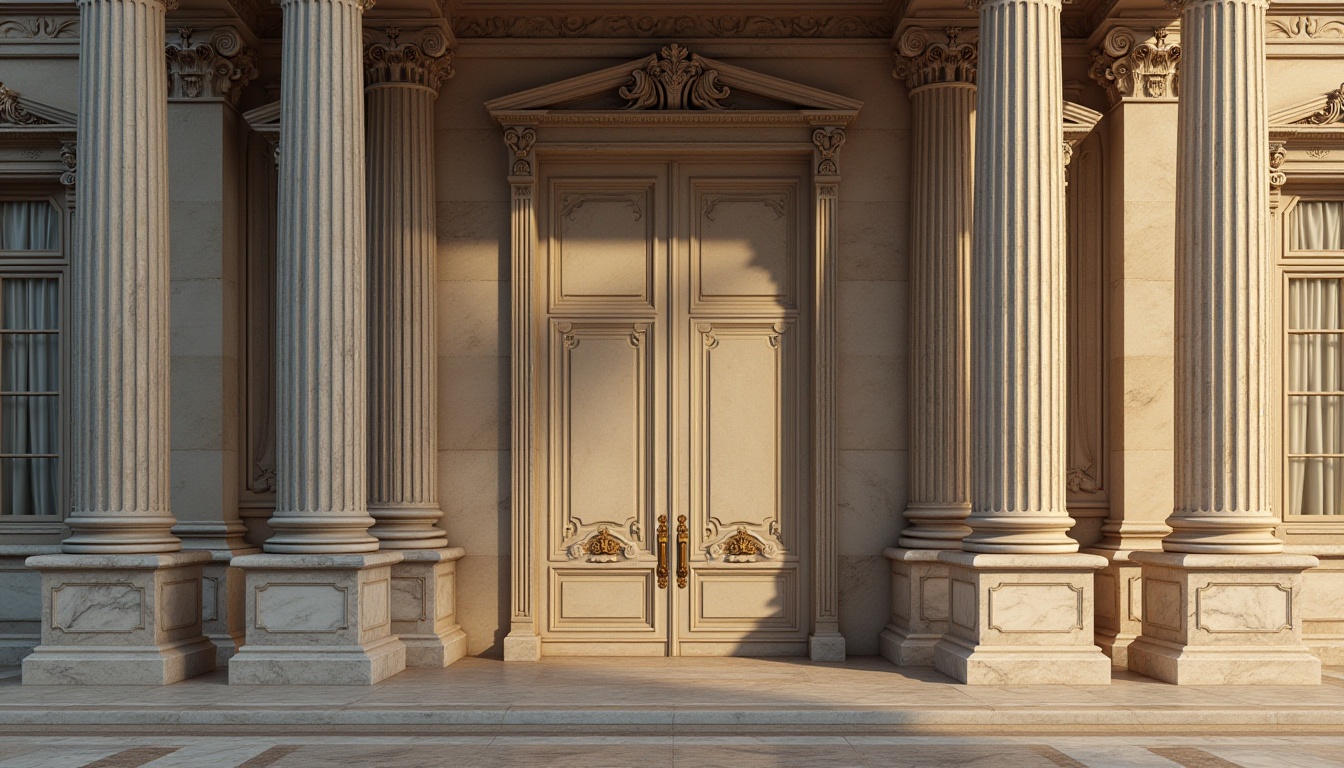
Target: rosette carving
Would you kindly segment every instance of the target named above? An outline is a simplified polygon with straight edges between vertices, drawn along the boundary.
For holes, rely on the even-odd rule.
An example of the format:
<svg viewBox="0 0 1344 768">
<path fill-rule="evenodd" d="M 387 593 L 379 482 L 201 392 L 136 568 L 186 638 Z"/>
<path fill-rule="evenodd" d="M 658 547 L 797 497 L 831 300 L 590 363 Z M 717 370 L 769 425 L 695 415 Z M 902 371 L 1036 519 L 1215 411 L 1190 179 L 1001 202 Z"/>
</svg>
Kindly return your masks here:
<svg viewBox="0 0 1344 768">
<path fill-rule="evenodd" d="M 450 48 L 449 40 L 441 30 L 432 28 L 419 31 L 412 40 L 403 40 L 400 28 L 390 27 L 380 32 L 366 31 L 364 57 L 366 84 L 404 83 L 424 86 L 436 90 L 455 73 L 453 66 L 454 55 Z"/>
<path fill-rule="evenodd" d="M 663 48 L 659 55 L 648 57 L 641 68 L 632 71 L 630 83 L 618 91 L 619 96 L 627 101 L 626 108 L 634 110 L 656 109 L 661 110 L 680 110 L 689 109 L 716 110 L 725 108 L 719 101 L 729 96 L 730 90 L 718 82 L 719 74 L 716 70 L 706 68 L 700 57 L 676 43 Z"/>
<path fill-rule="evenodd" d="M 228 26 L 210 31 L 208 39 L 196 41 L 196 32 L 191 28 L 185 27 L 178 30 L 178 42 L 168 44 L 165 49 L 168 64 L 169 96 L 175 98 L 222 98 L 233 104 L 237 103 L 243 88 L 258 76 L 254 52 L 244 47 L 238 31 Z"/>
<path fill-rule="evenodd" d="M 1178 67 L 1181 55 L 1181 46 L 1167 43 L 1168 31 L 1162 28 L 1154 29 L 1151 37 L 1142 40 L 1132 28 L 1116 27 L 1107 34 L 1100 48 L 1093 52 L 1089 75 L 1107 90 L 1113 104 L 1124 98 L 1159 98 L 1179 96 L 1179 76 Z"/>
<path fill-rule="evenodd" d="M 963 39 L 963 28 L 949 27 L 941 31 L 922 28 L 909 28 L 900 38 L 893 56 L 894 61 L 893 76 L 905 83 L 908 89 L 940 83 L 965 83 L 974 84 L 978 58 L 978 49 L 974 42 Z"/>
</svg>

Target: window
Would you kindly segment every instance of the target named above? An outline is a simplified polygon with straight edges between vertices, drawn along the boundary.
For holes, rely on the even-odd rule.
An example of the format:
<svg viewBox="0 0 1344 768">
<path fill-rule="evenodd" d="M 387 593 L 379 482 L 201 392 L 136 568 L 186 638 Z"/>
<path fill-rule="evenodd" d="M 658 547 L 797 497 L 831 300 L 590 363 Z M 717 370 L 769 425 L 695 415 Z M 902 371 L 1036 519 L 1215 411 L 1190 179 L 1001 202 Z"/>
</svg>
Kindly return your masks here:
<svg viewBox="0 0 1344 768">
<path fill-rule="evenodd" d="M 1344 408 L 1344 382 L 1341 367 L 1341 336 L 1344 332 L 1341 309 L 1343 279 L 1331 277 L 1290 277 L 1288 281 L 1286 330 L 1287 412 L 1285 435 L 1287 446 L 1286 513 L 1290 515 L 1311 515 L 1344 514 Z"/>
<path fill-rule="evenodd" d="M 62 211 L 52 199 L 35 200 L 0 200 L 0 518 L 60 518 L 63 507 L 63 487 L 60 462 L 62 427 L 61 377 L 62 349 L 61 327 L 63 258 Z"/>
</svg>

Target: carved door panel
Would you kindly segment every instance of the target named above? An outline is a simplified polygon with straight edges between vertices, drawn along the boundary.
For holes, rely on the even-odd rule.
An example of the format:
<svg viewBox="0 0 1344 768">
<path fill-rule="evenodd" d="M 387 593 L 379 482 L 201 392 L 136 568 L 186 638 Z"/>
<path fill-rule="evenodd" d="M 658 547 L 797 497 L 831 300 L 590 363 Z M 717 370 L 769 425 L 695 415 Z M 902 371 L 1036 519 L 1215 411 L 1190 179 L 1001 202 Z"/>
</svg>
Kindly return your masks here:
<svg viewBox="0 0 1344 768">
<path fill-rule="evenodd" d="M 685 357 L 674 367 L 686 373 L 676 381 L 674 442 L 679 456 L 677 489 L 687 493 L 674 502 L 688 517 L 684 548 L 687 577 L 685 593 L 677 596 L 674 652 L 680 655 L 728 655 L 805 654 L 809 587 L 805 555 L 808 541 L 807 383 L 806 296 L 810 227 L 806 214 L 808 168 L 803 164 L 753 162 L 742 165 L 680 164 L 677 170 L 680 209 L 673 289 L 676 304 L 686 311 L 675 319 L 681 338 L 675 346 Z"/>
<path fill-rule="evenodd" d="M 547 425 L 537 454 L 545 465 L 547 512 L 534 535 L 544 543 L 542 630 L 547 654 L 805 654 L 808 610 L 807 549 L 807 296 L 810 235 L 806 210 L 808 167 L 805 163 L 554 162 L 545 165 L 537 229 L 544 256 L 543 327 L 533 329 L 544 358 L 538 423 Z"/>
</svg>

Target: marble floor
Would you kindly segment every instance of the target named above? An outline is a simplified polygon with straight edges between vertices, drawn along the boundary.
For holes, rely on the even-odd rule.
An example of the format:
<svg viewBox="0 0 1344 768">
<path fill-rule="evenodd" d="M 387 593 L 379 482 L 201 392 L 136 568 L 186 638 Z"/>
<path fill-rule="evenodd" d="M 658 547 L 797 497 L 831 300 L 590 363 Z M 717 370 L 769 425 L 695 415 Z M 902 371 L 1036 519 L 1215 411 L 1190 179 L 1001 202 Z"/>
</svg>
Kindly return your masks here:
<svg viewBox="0 0 1344 768">
<path fill-rule="evenodd" d="M 532 664 L 508 664 L 492 659 L 466 658 L 444 670 L 411 670 L 374 686 L 229 686 L 222 671 L 166 687 L 110 686 L 22 686 L 17 667 L 0 668 L 0 738 L 54 735 L 118 736 L 159 733 L 216 736 L 330 733 L 376 737 L 392 733 L 417 736 L 634 735 L 663 739 L 687 736 L 933 736 L 1057 734 L 1287 735 L 1344 737 L 1344 668 L 1328 668 L 1322 686 L 1177 687 L 1131 674 L 1117 674 L 1110 686 L 963 686 L 931 670 L 900 669 L 881 659 L 861 658 L 834 665 L 797 659 L 677 659 L 553 658 Z M 144 747 L 165 746 L 146 740 Z"/>
<path fill-rule="evenodd" d="M 1159 737 L 1053 736 L 1049 737 L 865 736 L 362 736 L 327 734 L 276 738 L 175 736 L 99 737 L 78 736 L 0 737 L 0 768 L 330 768 L 337 766 L 428 768 L 434 766 L 548 768 L 812 768 L 883 767 L 906 768 L 1344 768 L 1344 736 L 1247 737 L 1243 736 Z"/>
</svg>

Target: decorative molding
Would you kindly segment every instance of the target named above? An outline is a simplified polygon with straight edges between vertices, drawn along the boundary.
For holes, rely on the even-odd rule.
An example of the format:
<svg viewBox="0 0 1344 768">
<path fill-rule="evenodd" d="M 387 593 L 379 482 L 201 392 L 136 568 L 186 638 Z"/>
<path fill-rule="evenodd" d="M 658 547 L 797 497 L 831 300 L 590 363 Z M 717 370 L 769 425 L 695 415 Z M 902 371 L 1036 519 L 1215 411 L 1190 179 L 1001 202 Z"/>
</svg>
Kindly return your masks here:
<svg viewBox="0 0 1344 768">
<path fill-rule="evenodd" d="M 29 112 L 21 102 L 21 97 L 19 93 L 5 86 L 0 81 L 0 125 L 45 125 L 54 124 L 54 121 L 45 119 Z"/>
<path fill-rule="evenodd" d="M 24 20 L 10 19 L 0 21 L 0 41 L 41 42 L 59 40 L 78 40 L 80 34 L 78 18 L 73 16 L 67 17 L 35 17 Z"/>
<path fill-rule="evenodd" d="M 833 38 L 838 39 L 871 38 L 886 39 L 894 33 L 895 25 L 890 15 L 780 16 L 749 15 L 729 16 L 685 16 L 615 15 L 587 16 L 553 15 L 459 15 L 454 20 L 454 33 L 461 38 L 624 38 L 635 39 L 680 37 L 701 38 Z"/>
<path fill-rule="evenodd" d="M 813 133 L 812 140 L 817 150 L 816 175 L 821 176 L 833 176 L 838 175 L 838 155 L 846 140 L 845 130 L 839 127 L 831 126 L 817 128 Z"/>
<path fill-rule="evenodd" d="M 62 142 L 60 153 L 60 158 L 67 170 L 63 172 L 60 178 L 61 184 L 71 189 L 75 187 L 77 180 L 77 143 L 73 141 Z"/>
<path fill-rule="evenodd" d="M 1311 43 L 1332 42 L 1344 40 L 1344 17 L 1295 16 L 1283 18 L 1269 18 L 1266 22 L 1266 40 L 1286 40 Z"/>
<path fill-rule="evenodd" d="M 739 526 L 733 534 L 707 548 L 708 555 L 712 558 L 721 558 L 728 563 L 744 563 L 755 562 L 761 557 L 772 558 L 778 551 L 775 545 L 752 533 L 744 526 Z"/>
<path fill-rule="evenodd" d="M 237 104 L 243 88 L 258 76 L 254 52 L 244 47 L 238 31 L 231 27 L 223 27 L 210 31 L 208 41 L 193 42 L 196 32 L 192 27 L 178 28 L 178 42 L 166 45 L 170 98 L 194 99 L 201 98 L 221 98 L 233 105 Z"/>
<path fill-rule="evenodd" d="M 598 563 L 618 562 L 622 557 L 633 560 L 638 554 L 638 547 L 634 544 L 623 540 L 612 534 L 608 527 L 602 527 L 593 535 L 585 541 L 573 544 L 568 549 L 568 554 L 571 559 L 586 557 L 587 562 Z"/>
<path fill-rule="evenodd" d="M 366 86 L 394 83 L 419 85 L 437 91 L 444 81 L 456 74 L 453 65 L 454 58 L 449 38 L 442 30 L 435 28 L 423 29 L 409 35 L 409 40 L 402 40 L 403 31 L 396 27 L 387 27 L 380 31 L 365 29 L 364 34 L 364 61 Z"/>
<path fill-rule="evenodd" d="M 720 75 L 716 70 L 706 67 L 705 62 L 696 54 L 691 54 L 681 45 L 674 43 L 662 48 L 657 56 L 651 57 L 630 73 L 630 82 L 619 90 L 618 95 L 627 102 L 624 108 L 635 110 L 683 110 L 687 109 L 716 110 L 725 108 L 720 102 L 730 94 L 730 90 L 719 82 Z"/>
<path fill-rule="evenodd" d="M 1181 50 L 1180 45 L 1167 43 L 1168 29 L 1157 27 L 1147 38 L 1141 37 L 1133 28 L 1118 26 L 1111 30 L 1103 40 L 1101 47 L 1093 51 L 1089 76 L 1106 89 L 1112 103 L 1117 103 L 1125 98 L 1169 98 L 1179 96 L 1179 65 Z"/>
<path fill-rule="evenodd" d="M 1324 105 L 1306 117 L 1292 122 L 1295 124 L 1304 125 L 1325 125 L 1340 122 L 1341 115 L 1344 114 L 1344 83 L 1340 87 L 1326 94 Z"/>
<path fill-rule="evenodd" d="M 1287 155 L 1285 143 L 1280 141 L 1271 141 L 1269 147 L 1269 181 L 1272 191 L 1277 193 L 1287 180 L 1287 174 L 1281 170 Z"/>
<path fill-rule="evenodd" d="M 904 81 L 908 89 L 937 84 L 956 83 L 975 84 L 978 50 L 976 43 L 962 40 L 963 29 L 959 27 L 947 27 L 940 32 L 923 28 L 910 28 L 903 33 L 893 54 L 894 61 L 893 76 Z"/>
<path fill-rule="evenodd" d="M 536 142 L 537 135 L 534 129 L 527 127 L 508 127 L 504 133 L 504 141 L 514 157 L 511 167 L 511 175 L 521 177 L 533 175 L 532 152 Z"/>
</svg>

